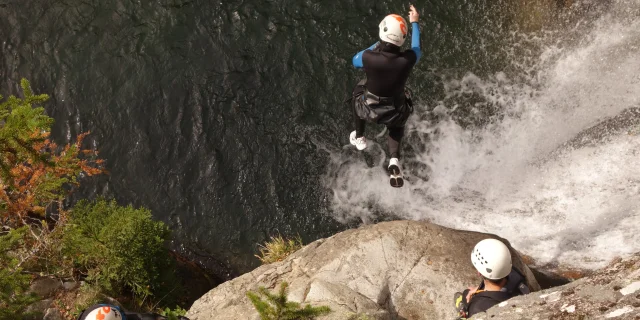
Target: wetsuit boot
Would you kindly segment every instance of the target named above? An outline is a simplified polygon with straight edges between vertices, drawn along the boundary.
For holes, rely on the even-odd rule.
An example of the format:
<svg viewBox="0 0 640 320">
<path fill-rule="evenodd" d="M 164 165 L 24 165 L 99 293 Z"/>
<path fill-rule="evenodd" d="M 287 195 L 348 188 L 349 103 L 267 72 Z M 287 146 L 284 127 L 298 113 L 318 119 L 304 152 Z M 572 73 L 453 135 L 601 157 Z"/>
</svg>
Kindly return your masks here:
<svg viewBox="0 0 640 320">
<path fill-rule="evenodd" d="M 390 179 L 390 185 L 393 187 L 399 188 L 403 186 L 404 183 L 402 174 L 399 161 L 398 158 L 391 158 L 389 163 L 388 170 L 389 175 Z"/>
</svg>

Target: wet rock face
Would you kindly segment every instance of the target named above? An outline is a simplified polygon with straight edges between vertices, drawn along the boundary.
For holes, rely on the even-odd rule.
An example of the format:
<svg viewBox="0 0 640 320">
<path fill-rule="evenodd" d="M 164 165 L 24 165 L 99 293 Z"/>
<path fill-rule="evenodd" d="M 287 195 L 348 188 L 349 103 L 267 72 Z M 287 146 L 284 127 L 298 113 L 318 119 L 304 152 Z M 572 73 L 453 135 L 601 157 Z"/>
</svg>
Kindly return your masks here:
<svg viewBox="0 0 640 320">
<path fill-rule="evenodd" d="M 249 273 L 220 285 L 195 302 L 186 316 L 193 320 L 216 319 L 259 319 L 258 315 L 245 295 L 248 290 L 256 291 L 259 285 L 273 290 L 284 280 L 290 284 L 289 299 L 298 302 L 329 306 L 334 311 L 321 319 L 347 319 L 356 315 L 367 315 L 372 319 L 453 319 L 456 315 L 453 306 L 453 294 L 480 282 L 470 261 L 470 254 L 476 243 L 483 239 L 496 236 L 473 232 L 454 230 L 424 222 L 406 221 L 396 221 L 376 224 L 343 232 L 326 239 L 315 241 L 290 256 L 284 261 L 260 267 Z M 533 291 L 539 290 L 539 285 L 516 251 L 511 248 L 514 265 L 524 273 Z"/>
<path fill-rule="evenodd" d="M 506 320 L 521 319 L 640 319 L 640 254 L 633 257 L 616 261 L 608 267 L 589 276 L 575 281 L 569 284 L 514 298 L 490 309 L 485 313 L 476 315 L 472 319 L 502 319 Z"/>
<path fill-rule="evenodd" d="M 557 158 L 569 150 L 584 148 L 584 147 L 600 145 L 611 142 L 613 138 L 621 134 L 637 135 L 640 125 L 640 108 L 630 108 L 625 110 L 616 116 L 608 118 L 593 126 L 581 132 L 576 136 L 562 145 L 538 162 L 540 164 L 545 161 L 548 161 Z"/>
</svg>

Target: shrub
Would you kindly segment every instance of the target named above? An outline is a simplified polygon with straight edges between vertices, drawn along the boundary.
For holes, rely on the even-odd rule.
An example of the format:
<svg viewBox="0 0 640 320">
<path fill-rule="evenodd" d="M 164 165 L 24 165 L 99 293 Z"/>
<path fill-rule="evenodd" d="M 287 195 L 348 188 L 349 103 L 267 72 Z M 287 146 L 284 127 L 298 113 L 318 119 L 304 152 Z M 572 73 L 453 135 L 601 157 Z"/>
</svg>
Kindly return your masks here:
<svg viewBox="0 0 640 320">
<path fill-rule="evenodd" d="M 259 287 L 258 294 L 250 291 L 246 293 L 248 297 L 258 312 L 262 320 L 310 320 L 314 318 L 331 312 L 330 308 L 326 306 L 314 307 L 306 305 L 303 309 L 299 303 L 287 301 L 287 296 L 288 282 L 282 282 L 278 294 L 269 293 L 264 287 Z"/>
<path fill-rule="evenodd" d="M 172 265 L 164 245 L 170 234 L 168 229 L 164 223 L 152 220 L 150 211 L 144 208 L 135 209 L 131 206 L 123 207 L 117 205 L 115 201 L 101 199 L 93 203 L 82 201 L 77 203 L 71 212 L 62 240 L 62 250 L 64 255 L 72 260 L 77 271 L 87 276 L 87 281 L 92 282 L 102 288 L 108 293 L 119 294 L 130 292 L 139 298 L 140 304 L 149 296 L 162 291 L 164 287 L 168 287 L 174 284 L 160 282 L 171 275 Z"/>
<path fill-rule="evenodd" d="M 180 316 L 185 316 L 187 312 L 186 310 L 181 308 L 182 307 L 177 306 L 176 309 L 165 308 L 160 314 L 165 317 L 169 320 L 178 320 Z"/>
<path fill-rule="evenodd" d="M 93 305 L 103 303 L 110 303 L 101 293 L 99 288 L 84 283 L 75 291 L 66 292 L 56 295 L 56 300 L 53 301 L 53 305 L 60 311 L 63 320 L 76 320 L 82 311 Z"/>
<path fill-rule="evenodd" d="M 260 254 L 255 256 L 264 264 L 267 264 L 284 260 L 287 257 L 292 253 L 302 248 L 303 246 L 300 236 L 290 239 L 284 239 L 281 235 L 274 236 L 263 245 L 260 245 Z"/>
<path fill-rule="evenodd" d="M 76 141 L 60 147 L 49 139 L 53 119 L 47 116 L 42 105 L 48 100 L 48 96 L 44 94 L 37 95 L 32 92 L 30 84 L 25 78 L 20 82 L 23 98 L 12 96 L 0 103 L 0 228 L 0 306 L 0 319 L 20 317 L 26 306 L 36 299 L 26 292 L 31 278 L 25 274 L 27 270 L 31 273 L 64 273 L 67 269 L 58 255 L 58 227 L 65 224 L 66 216 L 59 204 L 79 185 L 78 177 L 82 174 L 89 176 L 102 173 L 102 160 L 96 159 L 97 152 L 90 150 L 83 150 L 81 146 L 86 133 L 79 135 Z M 48 218 L 45 213 L 52 213 Z"/>
<path fill-rule="evenodd" d="M 118 206 L 112 201 L 100 200 L 94 203 L 83 201 L 69 212 L 65 210 L 63 202 L 80 183 L 78 178 L 102 173 L 103 160 L 98 159 L 96 150 L 82 150 L 83 139 L 87 133 L 80 134 L 75 141 L 60 147 L 49 139 L 53 119 L 46 115 L 42 106 L 49 96 L 33 94 L 28 80 L 21 79 L 23 98 L 12 96 L 0 104 L 0 319 L 13 318 L 20 314 L 28 304 L 34 301 L 34 297 L 26 293 L 30 280 L 25 272 L 63 278 L 83 278 L 92 285 L 86 301 L 76 304 L 77 309 L 93 302 L 100 292 L 123 295 L 128 298 L 133 294 L 138 305 L 142 305 L 147 297 L 154 295 L 155 304 L 166 303 L 180 293 L 176 285 L 175 269 L 164 245 L 169 236 L 169 230 L 163 223 L 153 221 L 149 210 Z"/>
<path fill-rule="evenodd" d="M 35 295 L 27 293 L 30 283 L 31 277 L 22 273 L 22 269 L 18 266 L 20 261 L 11 255 L 11 251 L 16 250 L 21 244 L 26 233 L 26 227 L 13 230 L 4 235 L 0 235 L 0 319 L 11 319 L 23 314 L 27 306 L 38 300 Z"/>
<path fill-rule="evenodd" d="M 105 303 L 109 301 L 104 301 L 99 288 L 93 287 L 86 284 L 81 286 L 76 294 L 77 294 L 73 302 L 73 305 L 71 309 L 73 319 L 77 319 L 81 312 L 91 306 L 100 303 Z"/>
<path fill-rule="evenodd" d="M 4 226 L 17 227 L 34 222 L 33 217 L 44 218 L 46 208 L 55 202 L 62 201 L 78 183 L 77 178 L 81 172 L 89 176 L 102 173 L 102 160 L 90 158 L 98 154 L 94 151 L 81 149 L 82 142 L 87 133 L 79 135 L 76 142 L 61 148 L 48 139 L 53 119 L 44 114 L 44 108 L 40 106 L 48 99 L 48 95 L 33 95 L 28 80 L 22 79 L 21 83 L 24 99 L 11 96 L 4 102 L 0 104 L 0 151 L 0 221 Z M 88 155 L 90 159 L 81 159 Z"/>
</svg>

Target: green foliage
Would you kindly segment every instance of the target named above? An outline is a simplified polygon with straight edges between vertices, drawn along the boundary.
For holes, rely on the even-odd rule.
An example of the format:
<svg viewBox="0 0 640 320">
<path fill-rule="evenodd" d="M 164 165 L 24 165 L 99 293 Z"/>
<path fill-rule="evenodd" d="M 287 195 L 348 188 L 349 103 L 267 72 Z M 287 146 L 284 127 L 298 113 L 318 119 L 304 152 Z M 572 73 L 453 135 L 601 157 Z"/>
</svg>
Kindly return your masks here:
<svg viewBox="0 0 640 320">
<path fill-rule="evenodd" d="M 32 217 L 36 214 L 44 218 L 46 208 L 53 203 L 62 201 L 72 190 L 71 186 L 78 185 L 77 178 L 81 172 L 89 176 L 101 173 L 102 160 L 93 160 L 81 159 L 90 154 L 96 155 L 95 151 L 81 149 L 81 145 L 86 133 L 79 135 L 75 143 L 71 143 L 61 148 L 48 139 L 53 119 L 47 116 L 40 105 L 48 99 L 48 95 L 34 95 L 27 80 L 23 79 L 21 85 L 24 96 L 23 100 L 12 95 L 4 102 L 0 104 L 0 220 L 4 226 L 19 227 L 28 223 L 28 217 Z"/>
<path fill-rule="evenodd" d="M 102 160 L 96 158 L 97 151 L 81 149 L 83 139 L 87 133 L 80 134 L 75 141 L 60 147 L 49 139 L 53 119 L 47 116 L 42 104 L 48 100 L 48 95 L 34 95 L 27 80 L 21 80 L 23 98 L 11 96 L 3 102 L 0 95 L 0 226 L 11 232 L 0 233 L 0 319 L 14 319 L 36 298 L 26 293 L 31 279 L 26 272 L 56 277 L 82 279 L 88 283 L 88 289 L 81 289 L 77 297 L 61 302 L 67 311 L 77 312 L 102 297 L 104 293 L 131 300 L 139 305 L 165 306 L 179 295 L 174 266 L 164 245 L 170 234 L 168 228 L 161 222 L 153 221 L 149 210 L 118 206 L 114 201 L 80 202 L 68 213 L 61 204 L 79 183 L 79 173 L 89 176 L 102 173 Z M 53 215 L 46 216 L 47 209 L 59 208 Z"/>
<path fill-rule="evenodd" d="M 267 264 L 284 260 L 287 257 L 292 253 L 302 248 L 303 247 L 302 240 L 300 236 L 290 239 L 284 239 L 281 235 L 277 235 L 272 237 L 268 242 L 261 246 L 260 251 L 260 255 L 255 255 L 260 259 L 263 264 Z"/>
<path fill-rule="evenodd" d="M 0 319 L 11 319 L 23 314 L 27 306 L 37 300 L 36 296 L 27 293 L 30 283 L 31 277 L 21 273 L 22 269 L 18 267 L 19 260 L 11 256 L 11 252 L 18 249 L 22 244 L 27 228 L 23 228 L 12 230 L 6 234 L 0 236 Z"/>
<path fill-rule="evenodd" d="M 171 275 L 172 265 L 164 245 L 170 234 L 163 222 L 153 221 L 149 210 L 118 206 L 115 201 L 107 201 L 102 199 L 92 203 L 81 201 L 73 208 L 63 236 L 62 245 L 63 254 L 72 260 L 75 267 L 80 272 L 87 275 L 87 280 L 96 284 L 107 292 L 118 294 L 130 292 L 143 301 L 149 296 L 163 292 L 164 287 L 170 287 L 173 283 L 161 282 Z"/>
<path fill-rule="evenodd" d="M 279 290 L 277 294 L 273 294 L 269 292 L 263 287 L 259 287 L 258 294 L 250 291 L 246 293 L 248 297 L 260 315 L 262 320 L 310 320 L 314 318 L 331 312 L 330 308 L 326 306 L 314 307 L 306 305 L 303 309 L 299 303 L 287 301 L 287 293 L 288 283 L 282 282 Z"/>
<path fill-rule="evenodd" d="M 165 317 L 169 320 L 178 320 L 180 316 L 185 316 L 187 312 L 186 310 L 181 308 L 182 307 L 177 306 L 175 309 L 165 308 L 160 314 Z"/>
<path fill-rule="evenodd" d="M 85 284 L 80 287 L 77 293 L 77 296 L 73 302 L 72 311 L 75 320 L 79 316 L 82 311 L 93 305 L 100 303 L 108 303 L 108 301 L 104 301 L 100 293 L 100 289 L 96 287 L 89 285 L 85 283 Z"/>
<path fill-rule="evenodd" d="M 30 83 L 25 79 L 21 79 L 21 85 L 25 99 L 18 98 L 12 95 L 4 103 L 0 104 L 0 136 L 0 166 L 3 180 L 10 175 L 11 164 L 17 161 L 24 161 L 31 160 L 36 161 L 43 160 L 42 155 L 35 150 L 33 146 L 44 141 L 44 137 L 38 135 L 33 137 L 33 134 L 49 130 L 54 120 L 44 114 L 44 108 L 40 106 L 50 98 L 46 94 L 34 95 L 30 87 Z"/>
</svg>

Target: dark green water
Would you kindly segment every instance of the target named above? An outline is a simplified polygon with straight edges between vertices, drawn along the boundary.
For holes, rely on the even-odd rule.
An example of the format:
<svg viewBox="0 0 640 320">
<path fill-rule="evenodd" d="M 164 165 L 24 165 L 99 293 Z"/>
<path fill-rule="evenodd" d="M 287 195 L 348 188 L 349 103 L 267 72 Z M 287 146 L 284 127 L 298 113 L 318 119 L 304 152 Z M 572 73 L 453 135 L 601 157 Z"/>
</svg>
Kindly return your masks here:
<svg viewBox="0 0 640 320">
<path fill-rule="evenodd" d="M 408 3 L 400 1 L 314 1 L 274 0 L 221 2 L 177 0 L 147 1 L 106 0 L 0 0 L 0 91 L 5 95 L 16 92 L 19 78 L 29 78 L 35 91 L 52 95 L 46 112 L 56 119 L 54 137 L 62 143 L 84 131 L 91 131 L 88 141 L 106 160 L 109 175 L 87 181 L 78 196 L 106 195 L 123 203 L 149 207 L 157 218 L 169 223 L 176 235 L 175 247 L 191 258 L 203 262 L 225 279 L 256 266 L 256 245 L 272 234 L 300 234 L 306 242 L 349 228 L 334 221 L 329 212 L 328 193 L 317 180 L 324 172 L 328 156 L 321 148 L 342 148 L 351 129 L 351 112 L 341 103 L 362 75 L 350 65 L 353 54 L 377 41 L 377 24 L 387 13 L 396 12 L 406 15 Z M 442 77 L 473 72 L 480 75 L 514 65 L 505 61 L 511 32 L 519 28 L 536 28 L 552 17 L 557 2 L 540 1 L 542 16 L 528 15 L 517 1 L 475 0 L 414 1 L 421 13 L 423 57 L 409 82 L 422 106 L 443 98 Z M 476 119 L 470 114 L 464 120 L 472 124 Z"/>
</svg>

